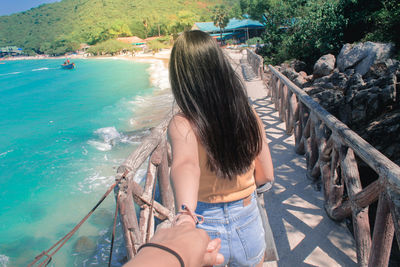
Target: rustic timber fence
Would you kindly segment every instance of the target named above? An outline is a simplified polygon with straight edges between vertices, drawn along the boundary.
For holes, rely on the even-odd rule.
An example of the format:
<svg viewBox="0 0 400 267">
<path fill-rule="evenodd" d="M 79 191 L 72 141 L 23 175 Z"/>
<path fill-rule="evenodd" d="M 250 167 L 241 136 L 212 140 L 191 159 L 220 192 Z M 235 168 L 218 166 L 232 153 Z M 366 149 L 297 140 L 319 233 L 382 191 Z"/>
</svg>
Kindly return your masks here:
<svg viewBox="0 0 400 267">
<path fill-rule="evenodd" d="M 335 220 L 341 220 L 349 216 L 352 217 L 357 256 L 359 266 L 387 266 L 389 260 L 393 239 L 394 231 L 400 248 L 400 167 L 387 158 L 344 124 L 324 109 L 307 94 L 271 65 L 268 65 L 269 69 L 272 74 L 268 87 L 268 93 L 286 127 L 286 133 L 295 135 L 295 147 L 296 153 L 305 155 L 307 166 L 307 174 L 311 179 L 322 179 L 325 201 L 325 209 L 329 217 Z M 356 159 L 356 155 L 376 172 L 379 178 L 364 188 L 362 188 Z M 368 212 L 368 207 L 378 200 L 378 205 L 373 234 L 371 235 Z"/>
<path fill-rule="evenodd" d="M 263 67 L 263 58 L 256 54 L 253 50 L 249 49 L 246 49 L 247 53 L 247 60 L 249 64 L 252 68 L 255 74 L 261 78 L 262 81 L 263 79 L 263 72 L 264 74 Z"/>
<path fill-rule="evenodd" d="M 136 253 L 139 246 L 147 242 L 154 233 L 155 217 L 161 221 L 158 227 L 169 227 L 175 215 L 174 197 L 169 177 L 169 168 L 171 160 L 171 151 L 166 137 L 168 124 L 173 115 L 172 111 L 158 126 L 152 129 L 150 135 L 144 138 L 139 146 L 125 161 L 118 169 L 116 179 L 120 181 L 116 196 L 119 208 L 128 259 L 131 259 Z M 133 180 L 137 171 L 146 160 L 148 160 L 146 178 L 144 188 Z M 155 192 L 157 180 L 161 197 L 161 204 L 155 200 Z M 140 207 L 140 216 L 138 221 L 134 202 Z"/>
</svg>

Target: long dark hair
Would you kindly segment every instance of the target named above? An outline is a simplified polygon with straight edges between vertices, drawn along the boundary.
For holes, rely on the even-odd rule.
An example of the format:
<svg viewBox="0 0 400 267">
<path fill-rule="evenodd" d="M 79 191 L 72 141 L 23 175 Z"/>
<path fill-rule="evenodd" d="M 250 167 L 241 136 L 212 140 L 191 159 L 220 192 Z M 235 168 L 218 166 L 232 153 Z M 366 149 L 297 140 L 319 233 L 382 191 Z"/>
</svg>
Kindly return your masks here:
<svg viewBox="0 0 400 267">
<path fill-rule="evenodd" d="M 207 164 L 210 170 L 214 172 L 219 176 L 231 178 L 248 171 L 254 158 L 259 154 L 262 144 L 262 138 L 255 115 L 250 106 L 244 86 L 221 49 L 213 39 L 207 33 L 197 30 L 183 32 L 176 40 L 172 49 L 169 68 L 172 91 L 176 101 L 182 112 L 192 125 L 198 139 L 206 150 L 208 158 Z"/>
</svg>

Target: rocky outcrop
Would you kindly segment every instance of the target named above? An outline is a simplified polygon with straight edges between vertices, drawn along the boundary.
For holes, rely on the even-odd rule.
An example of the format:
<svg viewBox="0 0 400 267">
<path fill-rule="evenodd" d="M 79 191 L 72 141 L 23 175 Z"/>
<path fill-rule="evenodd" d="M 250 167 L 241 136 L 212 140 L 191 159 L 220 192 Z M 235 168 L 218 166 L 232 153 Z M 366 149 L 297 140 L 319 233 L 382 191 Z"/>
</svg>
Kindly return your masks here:
<svg viewBox="0 0 400 267">
<path fill-rule="evenodd" d="M 311 96 L 327 110 L 359 134 L 366 140 L 395 162 L 400 165 L 400 61 L 388 58 L 393 49 L 392 44 L 379 44 L 368 42 L 363 44 L 351 45 L 345 44 L 336 60 L 337 67 L 332 59 L 333 55 L 326 55 L 320 58 L 314 67 L 313 75 L 308 75 L 302 71 L 301 73 L 292 68 L 293 64 L 287 64 L 280 67 L 281 72 Z"/>
<path fill-rule="evenodd" d="M 385 44 L 379 43 L 367 42 L 365 43 L 351 44 L 347 44 L 343 46 L 337 58 L 337 66 L 340 71 L 343 72 L 348 69 L 354 69 L 358 73 L 362 75 L 366 74 L 369 70 L 371 66 L 379 62 L 385 61 L 387 59 L 391 56 L 394 50 L 394 44 Z"/>
<path fill-rule="evenodd" d="M 331 54 L 329 54 L 322 56 L 315 64 L 313 70 L 313 77 L 316 78 L 322 77 L 327 75 L 331 74 L 335 67 L 335 60 L 336 62 L 335 56 Z"/>
</svg>

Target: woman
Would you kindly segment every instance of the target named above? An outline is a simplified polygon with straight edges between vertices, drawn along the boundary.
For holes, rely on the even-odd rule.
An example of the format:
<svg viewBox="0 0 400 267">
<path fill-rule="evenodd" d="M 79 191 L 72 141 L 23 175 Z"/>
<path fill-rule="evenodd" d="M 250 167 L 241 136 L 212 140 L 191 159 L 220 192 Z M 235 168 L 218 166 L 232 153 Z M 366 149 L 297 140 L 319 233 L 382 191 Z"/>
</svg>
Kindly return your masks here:
<svg viewBox="0 0 400 267">
<path fill-rule="evenodd" d="M 172 91 L 180 111 L 170 122 L 168 132 L 172 147 L 173 159 L 171 170 L 177 206 L 183 208 L 176 220 L 176 224 L 188 222 L 207 231 L 211 239 L 221 238 L 221 252 L 226 260 L 222 265 L 237 266 L 256 266 L 262 263 L 265 247 L 263 228 L 254 193 L 257 186 L 261 186 L 273 180 L 273 166 L 262 123 L 250 105 L 242 82 L 217 44 L 207 33 L 196 30 L 185 32 L 177 38 L 171 53 L 170 66 L 170 79 Z M 197 217 L 193 216 L 193 210 L 205 220 L 202 224 L 197 224 Z"/>
</svg>

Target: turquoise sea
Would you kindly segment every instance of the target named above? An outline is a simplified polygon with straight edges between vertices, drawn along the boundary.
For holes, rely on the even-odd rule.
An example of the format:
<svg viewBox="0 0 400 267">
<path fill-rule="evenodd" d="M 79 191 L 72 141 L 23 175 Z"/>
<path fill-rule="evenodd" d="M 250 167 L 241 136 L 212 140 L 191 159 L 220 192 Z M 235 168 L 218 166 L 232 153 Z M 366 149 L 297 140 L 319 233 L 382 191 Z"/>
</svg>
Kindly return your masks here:
<svg viewBox="0 0 400 267">
<path fill-rule="evenodd" d="M 47 249 L 63 236 L 88 213 L 114 181 L 115 170 L 133 150 L 143 136 L 149 132 L 149 128 L 157 123 L 171 107 L 171 97 L 167 83 L 167 74 L 162 62 L 148 63 L 139 63 L 127 60 L 97 59 L 75 59 L 76 70 L 61 70 L 60 65 L 64 59 L 39 60 L 8 61 L 0 65 L 0 266 L 25 266 L 40 252 Z M 114 196 L 112 192 L 95 213 L 54 257 L 50 265 L 57 266 L 86 266 L 90 265 L 107 266 L 114 207 Z M 118 233 L 112 265 L 119 266 L 124 254 L 122 235 Z"/>
</svg>

